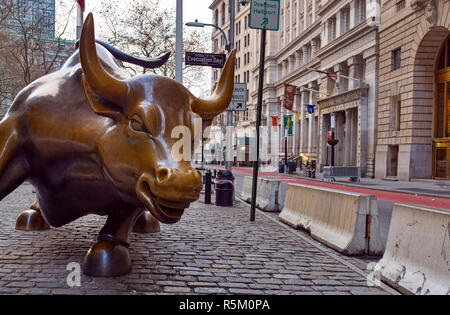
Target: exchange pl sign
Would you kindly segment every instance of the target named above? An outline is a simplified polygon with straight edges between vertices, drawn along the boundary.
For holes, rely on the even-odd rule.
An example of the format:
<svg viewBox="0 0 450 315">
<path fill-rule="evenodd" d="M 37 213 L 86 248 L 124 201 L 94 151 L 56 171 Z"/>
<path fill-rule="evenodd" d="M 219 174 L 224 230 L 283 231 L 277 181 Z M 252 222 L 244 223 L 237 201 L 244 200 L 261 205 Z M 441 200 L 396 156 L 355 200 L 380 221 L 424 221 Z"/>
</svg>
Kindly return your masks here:
<svg viewBox="0 0 450 315">
<path fill-rule="evenodd" d="M 251 0 L 250 15 L 250 28 L 259 29 L 263 29 L 277 31 L 279 30 L 279 22 L 280 4 L 280 0 Z"/>
</svg>

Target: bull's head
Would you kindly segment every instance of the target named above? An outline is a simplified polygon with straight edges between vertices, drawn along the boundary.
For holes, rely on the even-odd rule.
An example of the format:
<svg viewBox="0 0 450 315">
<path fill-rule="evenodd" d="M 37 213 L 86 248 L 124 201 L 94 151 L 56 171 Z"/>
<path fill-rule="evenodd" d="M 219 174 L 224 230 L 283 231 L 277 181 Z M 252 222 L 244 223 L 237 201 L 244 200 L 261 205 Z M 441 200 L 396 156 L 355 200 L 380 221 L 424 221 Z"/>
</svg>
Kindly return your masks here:
<svg viewBox="0 0 450 315">
<path fill-rule="evenodd" d="M 83 72 L 83 84 L 86 96 L 92 108 L 97 114 L 111 118 L 105 120 L 106 132 L 99 141 L 99 155 L 105 172 L 111 181 L 123 194 L 123 200 L 138 200 L 159 220 L 164 223 L 172 223 L 178 221 L 186 208 L 197 199 L 202 188 L 201 174 L 191 167 L 190 161 L 176 159 L 171 155 L 172 147 L 178 140 L 171 137 L 172 131 L 176 126 L 187 126 L 193 135 L 194 119 L 200 117 L 204 121 L 203 128 L 211 122 L 212 118 L 225 110 L 230 102 L 233 90 L 235 50 L 229 56 L 213 96 L 205 101 L 194 96 L 183 86 L 170 78 L 154 75 L 142 75 L 123 80 L 117 78 L 105 71 L 98 58 L 95 43 L 93 16 L 89 14 L 84 23 L 80 40 L 80 59 Z"/>
</svg>

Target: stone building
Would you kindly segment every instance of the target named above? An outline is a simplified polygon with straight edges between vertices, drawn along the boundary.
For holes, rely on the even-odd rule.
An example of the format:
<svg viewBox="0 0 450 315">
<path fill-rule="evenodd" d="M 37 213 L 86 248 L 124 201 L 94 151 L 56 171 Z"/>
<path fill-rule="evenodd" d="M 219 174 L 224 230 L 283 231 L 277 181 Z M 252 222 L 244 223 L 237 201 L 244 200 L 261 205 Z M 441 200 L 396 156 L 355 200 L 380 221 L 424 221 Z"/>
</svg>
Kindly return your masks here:
<svg viewBox="0 0 450 315">
<path fill-rule="evenodd" d="M 387 0 L 382 2 L 381 10 L 380 45 L 379 89 L 378 128 L 376 154 L 376 178 L 396 178 L 401 180 L 422 179 L 450 179 L 450 173 L 450 6 L 450 0 Z"/>
<path fill-rule="evenodd" d="M 332 116 L 336 117 L 336 133 L 339 143 L 335 149 L 336 156 L 335 165 L 359 166 L 363 176 L 374 176 L 377 130 L 376 132 L 378 97 L 378 27 L 367 23 L 368 18 L 367 9 L 376 0 L 280 0 L 280 30 L 277 32 L 267 31 L 262 112 L 262 158 L 273 161 L 275 165 L 285 154 L 284 140 L 285 116 L 290 116 L 293 124 L 292 135 L 288 136 L 287 147 L 288 157 L 300 157 L 304 160 L 316 160 L 319 167 L 330 164 L 330 148 L 326 142 Z M 236 80 L 240 79 L 243 70 L 249 88 L 248 115 L 236 124 L 236 130 L 245 123 L 254 130 L 259 72 L 259 63 L 260 31 L 246 28 L 243 35 L 249 38 L 251 47 L 246 47 L 250 54 L 249 64 L 241 70 L 239 66 L 239 50 L 237 56 Z M 297 86 L 293 111 L 286 110 L 282 105 L 285 84 Z M 210 7 L 213 11 L 213 20 L 218 20 L 220 26 L 221 13 L 228 2 L 216 0 Z M 315 71 L 315 69 L 336 73 L 339 79 L 335 82 L 326 75 Z M 220 32 L 213 32 L 213 48 L 218 42 L 220 48 Z M 239 16 L 248 17 L 248 6 L 236 15 L 236 23 Z M 271 121 L 274 116 L 278 116 L 278 127 L 274 128 Z M 219 75 L 213 74 L 213 83 Z M 240 53 L 246 54 L 247 50 Z M 221 123 L 219 118 L 217 125 Z"/>
</svg>

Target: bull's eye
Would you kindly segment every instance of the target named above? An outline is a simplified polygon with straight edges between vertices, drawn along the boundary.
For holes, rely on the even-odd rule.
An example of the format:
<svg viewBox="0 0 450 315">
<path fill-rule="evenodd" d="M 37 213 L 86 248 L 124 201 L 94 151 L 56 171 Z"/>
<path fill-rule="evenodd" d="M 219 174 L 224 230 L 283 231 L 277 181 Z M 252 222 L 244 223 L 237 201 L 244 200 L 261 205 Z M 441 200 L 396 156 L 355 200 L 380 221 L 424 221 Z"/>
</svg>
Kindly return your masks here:
<svg viewBox="0 0 450 315">
<path fill-rule="evenodd" d="M 140 121 L 136 119 L 132 118 L 130 121 L 130 128 L 135 131 L 140 132 L 147 132 L 147 131 L 143 123 Z"/>
</svg>

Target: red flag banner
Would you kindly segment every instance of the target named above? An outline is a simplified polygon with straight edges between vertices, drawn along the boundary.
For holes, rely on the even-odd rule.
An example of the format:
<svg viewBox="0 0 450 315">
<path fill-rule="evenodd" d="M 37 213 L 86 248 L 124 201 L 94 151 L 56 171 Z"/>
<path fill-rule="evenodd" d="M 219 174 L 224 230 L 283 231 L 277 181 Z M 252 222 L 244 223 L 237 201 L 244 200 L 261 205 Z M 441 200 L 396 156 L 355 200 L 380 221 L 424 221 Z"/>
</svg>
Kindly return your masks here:
<svg viewBox="0 0 450 315">
<path fill-rule="evenodd" d="M 337 74 L 333 72 L 329 72 L 316 69 L 313 70 L 316 71 L 316 72 L 325 74 L 331 79 L 334 81 L 338 80 L 337 79 Z"/>
<path fill-rule="evenodd" d="M 284 87 L 284 102 L 283 106 L 287 109 L 291 111 L 292 111 L 296 89 L 296 86 L 285 84 Z"/>
<path fill-rule="evenodd" d="M 277 131 L 278 121 L 278 116 L 272 116 L 272 124 L 274 128 L 274 131 Z"/>
<path fill-rule="evenodd" d="M 77 2 L 80 7 L 82 11 L 85 11 L 85 0 L 77 0 Z"/>
</svg>

